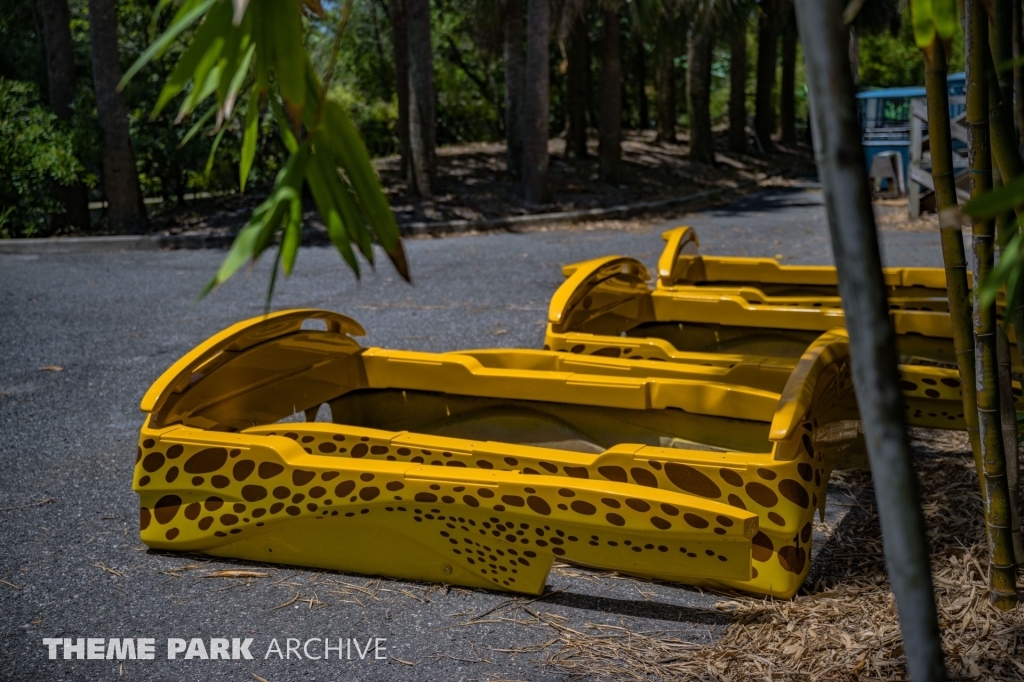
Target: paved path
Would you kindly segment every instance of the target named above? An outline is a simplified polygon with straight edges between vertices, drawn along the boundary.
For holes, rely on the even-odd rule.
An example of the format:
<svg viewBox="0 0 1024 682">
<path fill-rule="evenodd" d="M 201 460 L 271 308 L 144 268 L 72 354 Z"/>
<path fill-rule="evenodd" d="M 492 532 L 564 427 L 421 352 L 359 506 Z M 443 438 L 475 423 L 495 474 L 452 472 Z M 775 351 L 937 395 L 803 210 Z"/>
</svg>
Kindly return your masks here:
<svg viewBox="0 0 1024 682">
<path fill-rule="evenodd" d="M 270 681 L 305 679 L 391 680 L 568 679 L 564 672 L 541 663 L 543 651 L 508 652 L 548 641 L 555 634 L 504 594 L 435 587 L 283 567 L 266 568 L 272 577 L 248 581 L 202 578 L 215 569 L 253 567 L 145 551 L 137 536 L 138 503 L 131 486 L 141 393 L 177 358 L 213 333 L 262 311 L 268 268 L 264 262 L 197 304 L 193 297 L 221 260 L 224 252 L 182 251 L 37 257 L 0 256 L 0 572 L 0 677 L 7 679 L 253 679 L 251 673 Z M 274 308 L 324 307 L 355 317 L 369 330 L 364 344 L 433 351 L 492 346 L 537 348 L 541 344 L 548 298 L 561 281 L 561 264 L 613 253 L 636 255 L 653 267 L 662 246 L 659 229 L 628 231 L 575 229 L 409 241 L 407 246 L 416 286 L 402 284 L 387 263 L 357 284 L 333 251 L 323 248 L 302 249 L 296 275 L 280 284 Z M 536 614 L 552 614 L 568 627 L 596 634 L 593 626 L 620 626 L 642 632 L 663 631 L 686 640 L 709 641 L 729 620 L 713 610 L 718 597 L 686 588 L 615 579 L 583 571 L 563 570 L 550 575 L 551 596 L 528 607 Z M 773 189 L 661 227 L 694 224 L 706 253 L 769 256 L 779 253 L 795 263 L 829 263 L 830 254 L 820 192 L 806 188 Z M 272 638 L 292 638 L 386 638 L 387 654 L 403 661 L 310 661 L 263 659 Z M 155 661 L 47 661 L 44 637 L 153 637 L 158 643 Z M 217 662 L 161 660 L 167 637 L 254 637 L 253 661 Z M 938 236 L 920 233 L 886 233 L 883 238 L 888 265 L 940 265 Z M 473 625 L 459 625 L 504 603 Z M 65 368 L 60 372 L 39 370 L 52 364 Z"/>
</svg>

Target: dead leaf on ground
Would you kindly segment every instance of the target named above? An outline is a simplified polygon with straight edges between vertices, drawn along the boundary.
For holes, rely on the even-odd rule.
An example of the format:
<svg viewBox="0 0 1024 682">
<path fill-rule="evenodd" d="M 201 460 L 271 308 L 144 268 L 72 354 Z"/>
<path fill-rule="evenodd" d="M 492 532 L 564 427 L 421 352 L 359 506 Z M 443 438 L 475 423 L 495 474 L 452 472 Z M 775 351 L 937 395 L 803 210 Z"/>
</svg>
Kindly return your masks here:
<svg viewBox="0 0 1024 682">
<path fill-rule="evenodd" d="M 49 366 L 40 367 L 38 371 L 45 371 L 60 372 L 64 371 L 64 367 L 57 365 L 47 365 Z"/>
<path fill-rule="evenodd" d="M 263 578 L 270 577 L 270 573 L 246 570 L 220 570 L 203 577 L 212 578 Z"/>
</svg>

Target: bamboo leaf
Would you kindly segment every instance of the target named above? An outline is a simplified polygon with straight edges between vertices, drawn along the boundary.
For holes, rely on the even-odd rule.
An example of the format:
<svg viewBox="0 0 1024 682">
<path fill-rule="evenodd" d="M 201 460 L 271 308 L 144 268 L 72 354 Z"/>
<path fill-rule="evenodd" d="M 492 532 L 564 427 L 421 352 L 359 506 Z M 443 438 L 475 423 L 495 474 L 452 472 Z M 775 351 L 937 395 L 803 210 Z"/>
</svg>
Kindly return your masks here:
<svg viewBox="0 0 1024 682">
<path fill-rule="evenodd" d="M 285 274 L 290 275 L 293 270 L 299 246 L 301 242 L 302 210 L 300 195 L 293 189 L 289 187 L 289 217 L 285 227 L 281 248 L 282 263 Z"/>
<path fill-rule="evenodd" d="M 935 26 L 933 21 L 932 0 L 911 0 L 910 4 L 911 18 L 915 41 L 918 47 L 923 49 L 928 47 L 932 44 L 935 34 Z"/>
<path fill-rule="evenodd" d="M 319 164 L 321 173 L 327 184 L 328 190 L 338 206 L 342 224 L 350 240 L 358 245 L 362 253 L 371 264 L 375 261 L 372 246 L 372 236 L 366 226 L 364 218 L 347 185 L 338 173 L 337 164 L 332 152 L 333 150 L 325 133 L 321 130 L 316 132 L 314 137 L 315 149 L 314 160 Z"/>
<path fill-rule="evenodd" d="M 932 0 L 932 10 L 934 25 L 939 36 L 942 40 L 947 41 L 951 39 L 955 34 L 959 26 L 958 9 L 956 0 Z"/>
<path fill-rule="evenodd" d="M 179 148 L 183 147 L 186 143 L 192 139 L 215 112 L 217 109 L 216 105 L 209 108 L 206 112 L 190 129 L 182 139 L 178 146 Z"/>
<path fill-rule="evenodd" d="M 240 174 L 240 192 L 244 192 L 246 182 L 254 160 L 258 135 L 259 121 L 259 97 L 254 87 L 247 104 L 239 170 Z"/>
<path fill-rule="evenodd" d="M 144 51 L 128 70 L 119 83 L 117 89 L 121 90 L 130 80 L 140 70 L 156 56 L 164 51 L 185 29 L 206 13 L 217 0 L 203 0 L 195 4 L 192 8 L 183 15 L 175 18 L 170 27 L 154 42 Z M 183 10 L 193 3 L 187 3 Z"/>
<path fill-rule="evenodd" d="M 307 181 L 321 217 L 327 229 L 329 237 L 341 256 L 353 271 L 358 279 L 360 275 L 360 269 L 349 239 L 344 227 L 338 207 L 335 202 L 333 193 L 329 187 L 320 163 L 313 163 L 307 168 Z"/>
<path fill-rule="evenodd" d="M 223 125 L 217 133 L 213 141 L 204 172 L 205 176 L 208 182 L 213 165 L 216 152 L 219 145 L 224 134 L 227 129 L 227 125 Z"/>
<path fill-rule="evenodd" d="M 979 219 L 990 218 L 1002 213 L 1012 210 L 1024 202 L 1024 174 L 999 188 L 984 194 L 968 202 L 964 207 L 964 212 L 973 217 Z"/>
<path fill-rule="evenodd" d="M 273 71 L 282 96 L 293 109 L 301 110 L 304 106 L 306 98 L 305 70 L 306 54 L 303 40 L 301 15 L 298 0 L 273 0 L 262 5 L 266 12 L 268 22 L 263 25 L 266 38 L 273 44 L 272 57 L 270 67 Z"/>
</svg>

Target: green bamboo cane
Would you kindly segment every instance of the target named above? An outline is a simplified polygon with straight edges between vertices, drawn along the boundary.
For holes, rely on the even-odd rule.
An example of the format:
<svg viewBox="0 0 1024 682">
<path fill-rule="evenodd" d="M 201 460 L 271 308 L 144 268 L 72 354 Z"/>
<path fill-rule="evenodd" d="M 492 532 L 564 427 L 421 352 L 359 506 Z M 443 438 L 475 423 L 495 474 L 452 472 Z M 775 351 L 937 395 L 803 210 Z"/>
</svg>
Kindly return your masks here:
<svg viewBox="0 0 1024 682">
<path fill-rule="evenodd" d="M 984 491 L 990 561 L 989 589 L 991 602 L 1000 609 L 1012 608 L 1017 603 L 1015 566 L 1010 525 L 1010 508 L 1006 474 L 1006 461 L 1000 425 L 1000 409 L 997 361 L 995 303 L 985 306 L 980 305 L 979 287 L 974 287 L 974 325 L 976 378 L 980 439 L 985 482 Z M 988 114 L 989 77 L 988 20 L 979 0 L 965 0 L 965 45 L 967 68 L 967 118 L 969 133 L 969 160 L 971 176 L 971 197 L 976 198 L 992 190 L 992 169 Z M 994 221 L 990 219 L 973 219 L 973 245 L 976 281 L 982 282 L 994 266 Z"/>
<path fill-rule="evenodd" d="M 978 423 L 977 400 L 975 388 L 974 344 L 966 258 L 960 219 L 956 212 L 957 200 L 953 165 L 947 77 L 948 66 L 944 43 L 936 36 L 931 46 L 923 50 L 926 63 L 925 80 L 928 108 L 929 139 L 933 182 L 937 208 L 940 214 L 940 236 L 946 279 L 956 361 L 960 372 L 965 421 L 980 480 L 983 480 Z"/>
</svg>

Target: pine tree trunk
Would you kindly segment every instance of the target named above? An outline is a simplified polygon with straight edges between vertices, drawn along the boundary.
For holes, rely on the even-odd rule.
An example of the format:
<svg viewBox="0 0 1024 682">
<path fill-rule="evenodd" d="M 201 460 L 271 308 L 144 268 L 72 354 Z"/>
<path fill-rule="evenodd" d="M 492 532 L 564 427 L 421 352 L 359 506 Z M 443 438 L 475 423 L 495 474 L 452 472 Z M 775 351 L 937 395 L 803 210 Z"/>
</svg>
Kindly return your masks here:
<svg viewBox="0 0 1024 682">
<path fill-rule="evenodd" d="M 638 130 L 646 130 L 649 125 L 649 104 L 646 89 L 646 55 L 643 41 L 638 31 L 634 31 L 635 52 L 634 57 L 634 78 L 636 89 L 638 113 Z"/>
<path fill-rule="evenodd" d="M 581 12 L 572 21 L 566 45 L 567 59 L 566 107 L 567 119 L 565 157 L 581 159 L 587 157 L 587 95 L 589 63 L 588 36 L 588 28 L 585 13 Z"/>
<path fill-rule="evenodd" d="M 142 233 L 148 228 L 128 126 L 128 115 L 123 95 L 116 89 L 122 75 L 118 52 L 116 10 L 115 0 L 89 0 L 89 25 L 93 73 L 98 121 L 103 135 L 103 179 L 107 205 L 107 226 L 113 232 Z"/>
<path fill-rule="evenodd" d="M 663 20 L 658 30 L 655 60 L 656 60 L 656 85 L 657 101 L 656 105 L 657 127 L 657 142 L 662 143 L 676 143 L 676 103 L 674 51 L 675 43 L 668 27 Z"/>
<path fill-rule="evenodd" d="M 411 171 L 411 153 L 409 123 L 409 54 L 408 27 L 405 0 L 390 0 L 390 15 L 392 26 L 392 40 L 394 51 L 395 77 L 395 86 L 398 104 L 398 124 L 399 149 L 401 160 L 401 175 L 409 179 Z"/>
<path fill-rule="evenodd" d="M 895 338 L 888 315 L 888 305 L 855 100 L 842 16 L 847 0 L 796 0 L 797 17 L 805 48 L 805 66 L 809 90 L 815 153 L 824 191 L 835 260 L 850 340 L 854 384 L 865 434 L 882 532 L 886 564 L 898 611 L 909 678 L 916 681 L 942 682 L 946 679 L 931 574 L 926 528 L 903 416 L 903 401 L 899 386 Z"/>
<path fill-rule="evenodd" d="M 714 164 L 714 143 L 710 113 L 710 96 L 712 51 L 714 40 L 712 32 L 705 28 L 692 30 L 688 47 L 688 62 L 689 74 L 688 91 L 690 159 L 700 163 Z"/>
<path fill-rule="evenodd" d="M 1010 504 L 1006 476 L 1006 460 L 1001 433 L 994 302 L 986 306 L 980 305 L 979 286 L 973 289 L 975 358 L 981 451 L 984 471 L 984 490 L 990 558 L 989 592 L 992 603 L 1003 610 L 1016 605 L 1016 573 L 1010 525 Z M 989 78 L 995 78 L 987 69 L 989 61 L 988 20 L 979 0 L 966 0 L 964 4 L 967 99 L 968 143 L 972 199 L 980 196 L 992 189 L 992 168 L 988 120 L 989 112 Z M 990 219 L 974 219 L 972 224 L 975 281 L 983 281 L 994 266 L 994 221 Z"/>
<path fill-rule="evenodd" d="M 780 103 L 780 136 L 783 144 L 791 145 L 796 143 L 795 80 L 795 69 L 797 49 L 797 33 L 795 16 L 792 9 L 787 9 L 785 15 L 782 42 Z"/>
<path fill-rule="evenodd" d="M 69 124 L 73 113 L 72 108 L 77 88 L 72 40 L 70 30 L 70 15 L 67 0 L 41 0 L 41 7 L 45 38 L 48 90 L 50 107 L 57 117 Z M 88 230 L 91 224 L 88 208 L 87 189 L 83 183 L 78 182 L 73 185 L 55 187 L 55 194 L 65 213 L 53 216 L 51 226 L 55 229 L 67 227 Z"/>
<path fill-rule="evenodd" d="M 747 45 L 746 24 L 745 22 L 735 28 L 730 40 L 730 87 L 728 147 L 732 153 L 746 153 L 748 144 L 746 129 L 747 118 L 746 101 L 747 67 Z"/>
<path fill-rule="evenodd" d="M 771 137 L 775 127 L 775 115 L 773 99 L 777 61 L 778 7 L 779 0 L 765 0 L 761 7 L 758 36 L 757 78 L 755 100 L 754 129 L 760 143 L 766 153 L 772 151 L 772 141 Z"/>
<path fill-rule="evenodd" d="M 599 129 L 599 172 L 602 182 L 617 183 L 621 177 L 621 83 L 622 79 L 621 56 L 621 42 L 618 7 L 603 10 L 603 33 L 601 57 L 600 112 Z"/>
<path fill-rule="evenodd" d="M 409 49 L 409 131 L 411 156 L 410 183 L 415 193 L 422 198 L 432 198 L 436 173 L 435 155 L 436 139 L 436 124 L 433 77 L 430 4 L 428 0 L 405 0 Z"/>
<path fill-rule="evenodd" d="M 549 129 L 549 88 L 550 0 L 528 0 L 524 114 L 523 119 L 523 195 L 526 203 L 539 204 L 547 201 L 547 180 L 549 160 L 548 151 Z"/>
</svg>

